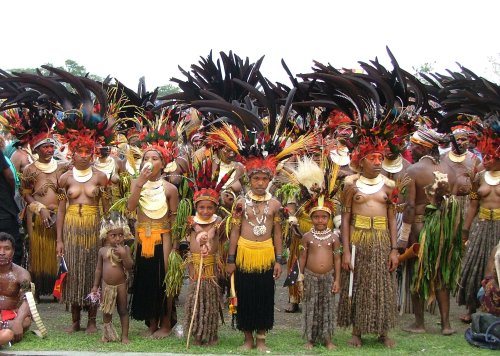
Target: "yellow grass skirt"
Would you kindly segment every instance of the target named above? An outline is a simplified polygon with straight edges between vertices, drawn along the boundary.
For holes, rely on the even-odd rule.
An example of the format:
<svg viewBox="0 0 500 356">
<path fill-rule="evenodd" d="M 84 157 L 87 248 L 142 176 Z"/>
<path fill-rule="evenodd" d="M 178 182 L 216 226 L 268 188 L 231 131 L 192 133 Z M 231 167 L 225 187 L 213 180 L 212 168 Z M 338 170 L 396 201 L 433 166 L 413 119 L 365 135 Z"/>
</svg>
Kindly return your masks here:
<svg viewBox="0 0 500 356">
<path fill-rule="evenodd" d="M 241 270 L 248 273 L 253 272 L 263 272 L 269 270 L 274 265 L 275 259 L 275 254 L 273 240 L 269 239 L 264 241 L 252 241 L 240 236 L 237 247 L 236 266 Z"/>
</svg>

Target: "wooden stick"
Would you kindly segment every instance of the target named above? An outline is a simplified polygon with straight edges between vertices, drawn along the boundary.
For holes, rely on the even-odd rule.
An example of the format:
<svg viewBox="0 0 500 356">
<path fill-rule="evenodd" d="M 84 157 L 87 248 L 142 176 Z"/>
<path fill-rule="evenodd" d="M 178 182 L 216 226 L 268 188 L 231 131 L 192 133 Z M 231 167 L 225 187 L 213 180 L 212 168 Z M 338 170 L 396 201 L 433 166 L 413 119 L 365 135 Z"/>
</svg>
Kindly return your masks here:
<svg viewBox="0 0 500 356">
<path fill-rule="evenodd" d="M 194 320 L 197 310 L 198 301 L 199 293 L 201 282 L 201 276 L 203 265 L 203 254 L 200 254 L 200 264 L 198 272 L 198 276 L 197 285 L 195 296 L 195 301 L 194 305 L 188 333 L 187 340 L 186 349 L 190 348 L 189 347 L 189 343 Z"/>
<path fill-rule="evenodd" d="M 355 245 L 352 245 L 351 252 L 351 265 L 353 269 L 350 271 L 349 286 L 349 290 L 348 294 L 349 298 L 351 298 L 353 293 L 353 278 L 354 274 L 355 256 L 356 249 Z"/>
</svg>

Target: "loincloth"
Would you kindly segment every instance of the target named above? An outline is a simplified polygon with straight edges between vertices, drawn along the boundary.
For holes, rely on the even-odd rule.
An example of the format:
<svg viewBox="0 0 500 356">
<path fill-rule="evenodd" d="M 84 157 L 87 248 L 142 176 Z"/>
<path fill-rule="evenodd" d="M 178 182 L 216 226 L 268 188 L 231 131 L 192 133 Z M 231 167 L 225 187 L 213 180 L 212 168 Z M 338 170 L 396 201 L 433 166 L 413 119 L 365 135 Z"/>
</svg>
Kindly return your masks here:
<svg viewBox="0 0 500 356">
<path fill-rule="evenodd" d="M 117 285 L 109 285 L 104 282 L 102 282 L 104 288 L 103 295 L 103 299 L 100 306 L 100 309 L 103 313 L 108 314 L 112 314 L 113 311 L 116 304 L 117 294 L 118 287 L 129 284 L 128 283 L 128 278 L 124 283 Z"/>
</svg>

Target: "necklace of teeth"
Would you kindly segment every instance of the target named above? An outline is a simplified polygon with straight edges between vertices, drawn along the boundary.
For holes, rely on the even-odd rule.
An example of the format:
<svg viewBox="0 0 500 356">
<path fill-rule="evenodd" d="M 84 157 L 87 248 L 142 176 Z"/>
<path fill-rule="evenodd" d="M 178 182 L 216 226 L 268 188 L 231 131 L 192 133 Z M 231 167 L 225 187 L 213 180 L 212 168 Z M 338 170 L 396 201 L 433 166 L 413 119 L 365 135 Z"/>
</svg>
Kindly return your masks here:
<svg viewBox="0 0 500 356">
<path fill-rule="evenodd" d="M 245 201 L 245 207 L 244 211 L 245 217 L 248 222 L 253 229 L 253 234 L 256 236 L 263 236 L 267 232 L 267 228 L 265 224 L 267 220 L 267 215 L 269 211 L 269 200 L 267 200 L 262 214 L 260 218 L 259 218 L 255 209 L 255 205 L 248 197 Z M 247 210 L 247 206 L 251 206 L 251 208 L 257 224 L 251 222 L 248 217 Z"/>
</svg>

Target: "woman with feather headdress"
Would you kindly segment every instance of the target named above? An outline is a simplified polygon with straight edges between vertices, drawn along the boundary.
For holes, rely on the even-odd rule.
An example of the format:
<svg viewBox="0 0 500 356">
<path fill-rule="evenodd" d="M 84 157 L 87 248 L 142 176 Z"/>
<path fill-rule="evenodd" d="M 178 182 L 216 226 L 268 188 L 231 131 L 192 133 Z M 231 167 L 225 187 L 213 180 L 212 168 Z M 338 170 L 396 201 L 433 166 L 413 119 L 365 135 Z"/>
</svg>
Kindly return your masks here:
<svg viewBox="0 0 500 356">
<path fill-rule="evenodd" d="M 71 305 L 72 321 L 71 332 L 80 330 L 80 314 L 83 307 L 88 308 L 88 321 L 86 333 L 97 332 L 96 323 L 97 305 L 92 304 L 87 298 L 88 291 L 92 289 L 100 242 L 99 238 L 100 218 L 100 202 L 104 213 L 108 213 L 110 194 L 108 188 L 108 180 L 105 174 L 92 167 L 92 163 L 96 144 L 112 136 L 113 129 L 112 124 L 103 118 L 107 105 L 106 96 L 100 85 L 85 78 L 76 77 L 62 70 L 46 67 L 56 75 L 57 80 L 70 84 L 78 94 L 75 98 L 70 95 L 60 99 L 64 112 L 62 119 L 57 121 L 55 129 L 69 146 L 73 168 L 60 176 L 57 183 L 59 201 L 56 224 L 57 228 L 57 241 L 56 248 L 58 256 L 64 256 L 68 269 L 68 273 L 63 286 L 62 301 Z M 91 92 L 95 94 L 99 105 L 94 105 L 91 96 Z"/>
<path fill-rule="evenodd" d="M 137 245 L 133 287 L 133 297 L 131 303 L 131 317 L 137 320 L 145 320 L 149 329 L 143 335 L 158 339 L 167 337 L 176 322 L 175 308 L 173 296 L 167 296 L 164 282 L 166 275 L 169 271 L 169 261 L 172 262 L 171 255 L 173 243 L 171 231 L 174 223 L 178 205 L 178 192 L 175 186 L 164 179 L 164 169 L 177 155 L 177 132 L 169 120 L 170 116 L 170 110 L 163 110 L 154 120 L 150 120 L 149 125 L 144 125 L 139 137 L 143 154 L 138 177 L 132 181 L 130 195 L 127 201 L 127 211 L 137 211 L 137 222 L 136 227 Z"/>
</svg>

